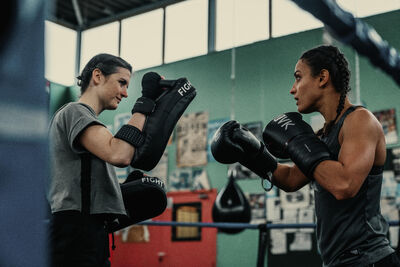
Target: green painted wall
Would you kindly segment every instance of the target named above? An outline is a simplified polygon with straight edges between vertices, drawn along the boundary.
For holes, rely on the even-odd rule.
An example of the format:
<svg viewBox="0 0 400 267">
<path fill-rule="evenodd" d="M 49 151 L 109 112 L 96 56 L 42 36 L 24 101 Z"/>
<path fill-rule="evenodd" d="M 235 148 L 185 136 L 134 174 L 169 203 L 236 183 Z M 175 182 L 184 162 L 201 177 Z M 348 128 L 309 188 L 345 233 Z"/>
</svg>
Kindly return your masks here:
<svg viewBox="0 0 400 267">
<path fill-rule="evenodd" d="M 322 43 L 323 29 L 318 29 L 259 42 L 234 49 L 236 53 L 236 78 L 234 83 L 231 79 L 231 50 L 222 51 L 161 66 L 135 72 L 128 91 L 129 98 L 122 101 L 118 111 L 105 111 L 100 117 L 106 124 L 113 125 L 114 116 L 118 113 L 130 112 L 132 106 L 140 93 L 140 82 L 143 75 L 150 70 L 158 72 L 169 80 L 186 76 L 197 89 L 197 96 L 189 107 L 187 113 L 202 111 L 209 112 L 209 120 L 229 117 L 233 117 L 241 123 L 256 121 L 262 121 L 264 126 L 276 115 L 289 111 L 296 111 L 296 106 L 289 92 L 293 82 L 293 71 L 298 58 L 303 51 Z M 368 59 L 360 57 L 360 71 L 361 99 L 363 104 L 372 111 L 392 108 L 396 108 L 396 117 L 400 119 L 400 89 L 391 78 L 378 69 L 372 66 Z M 247 230 L 235 235 L 218 234 L 217 255 L 217 267 L 238 266 L 256 266 L 258 242 L 258 230 Z M 380 35 L 400 52 L 400 10 L 364 19 L 375 28 Z M 218 189 L 222 188 L 226 182 L 227 166 L 213 162 L 206 166 L 211 186 Z M 352 71 L 351 86 L 355 89 L 355 52 L 350 48 L 339 45 L 349 61 Z M 259 181 L 247 180 L 238 182 L 244 192 L 262 192 Z M 169 154 L 169 174 L 176 168 L 175 159 L 176 147 L 175 142 L 167 147 Z M 52 109 L 59 104 L 64 96 L 60 91 L 55 97 L 52 87 Z M 304 115 L 306 121 L 314 114 Z M 76 89 L 67 88 L 75 93 Z M 354 100 L 354 89 L 351 94 Z M 134 68 L 136 62 L 131 62 Z"/>
<path fill-rule="evenodd" d="M 64 104 L 72 101 L 76 101 L 78 99 L 80 92 L 79 93 L 79 88 L 74 86 L 72 87 L 66 87 L 62 85 L 54 83 L 50 83 L 50 90 L 49 88 L 50 93 L 50 97 L 49 114 L 52 115 Z"/>
</svg>

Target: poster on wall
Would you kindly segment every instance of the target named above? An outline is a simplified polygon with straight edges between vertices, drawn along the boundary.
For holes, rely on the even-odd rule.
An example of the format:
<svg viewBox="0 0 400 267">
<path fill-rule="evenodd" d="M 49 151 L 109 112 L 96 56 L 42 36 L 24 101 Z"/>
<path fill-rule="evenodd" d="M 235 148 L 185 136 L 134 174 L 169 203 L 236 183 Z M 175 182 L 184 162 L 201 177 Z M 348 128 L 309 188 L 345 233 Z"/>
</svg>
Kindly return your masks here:
<svg viewBox="0 0 400 267">
<path fill-rule="evenodd" d="M 266 193 L 266 213 L 267 221 L 272 223 L 279 222 L 281 218 L 281 216 L 280 199 L 278 195 L 278 191 L 277 187 L 273 187 L 272 190 L 271 190 Z"/>
<path fill-rule="evenodd" d="M 132 225 L 127 227 L 116 232 L 116 236 L 121 235 L 121 239 L 122 243 L 146 243 L 150 242 L 150 233 L 147 225 Z"/>
<path fill-rule="evenodd" d="M 287 252 L 287 242 L 286 233 L 281 229 L 271 229 L 270 232 L 269 247 L 268 245 L 271 254 L 274 255 L 286 254 Z"/>
<path fill-rule="evenodd" d="M 257 175 L 239 163 L 235 163 L 230 165 L 229 166 L 229 173 L 231 169 L 237 170 L 236 171 L 236 177 L 234 178 L 241 179 L 254 179 L 259 178 Z M 261 120 L 256 122 L 251 122 L 243 124 L 243 126 L 249 130 L 258 140 L 262 141 L 262 133 L 263 129 Z"/>
<path fill-rule="evenodd" d="M 192 170 L 189 168 L 184 168 L 180 169 L 175 169 L 168 177 L 168 191 L 175 191 L 190 190 L 192 187 L 193 183 Z"/>
<path fill-rule="evenodd" d="M 207 169 L 200 168 L 202 169 L 192 169 L 193 183 L 192 190 L 207 190 L 211 189 L 210 183 L 208 177 L 206 170 Z"/>
<path fill-rule="evenodd" d="M 213 137 L 215 133 L 222 125 L 228 121 L 229 121 L 229 118 L 225 118 L 221 119 L 209 120 L 208 125 L 207 144 L 207 156 L 208 162 L 214 162 L 216 161 L 213 156 L 211 152 L 211 142 Z"/>
<path fill-rule="evenodd" d="M 388 149 L 387 150 L 387 156 L 384 168 L 385 171 L 392 171 L 396 181 L 399 182 L 400 182 L 400 147 L 396 147 Z"/>
<path fill-rule="evenodd" d="M 261 192 L 263 193 L 246 193 L 246 198 L 247 196 L 250 205 L 251 211 L 251 219 L 250 224 L 259 224 L 266 223 L 266 203 L 265 192 Z"/>
<path fill-rule="evenodd" d="M 280 202 L 283 209 L 296 209 L 305 208 L 309 206 L 310 206 L 311 202 L 310 201 L 311 197 L 309 196 L 311 195 L 310 188 L 309 186 L 304 186 L 299 190 L 292 192 L 288 193 L 282 190 L 280 193 L 280 198 L 281 202 Z"/>
<path fill-rule="evenodd" d="M 390 109 L 378 111 L 373 112 L 373 113 L 381 124 L 385 135 L 386 143 L 387 144 L 394 144 L 398 142 L 398 137 L 396 119 L 396 112 L 394 108 L 393 108 L 391 109 Z"/>
<path fill-rule="evenodd" d="M 172 144 L 173 142 L 174 134 L 174 130 L 171 134 L 171 135 L 168 140 L 167 145 L 167 146 Z"/>
<path fill-rule="evenodd" d="M 164 182 L 165 186 L 167 184 L 168 168 L 168 152 L 169 151 L 165 150 L 160 160 L 154 169 L 151 170 L 148 174 L 149 176 L 156 177 L 160 179 Z"/>
<path fill-rule="evenodd" d="M 114 118 L 114 125 L 113 130 L 114 128 L 114 135 L 125 123 L 126 125 L 132 116 L 132 114 L 130 113 L 119 113 L 121 114 L 117 114 Z"/>
<path fill-rule="evenodd" d="M 381 205 L 381 212 L 383 217 L 388 221 L 398 221 L 399 219 L 399 211 L 397 207 L 396 206 L 396 198 L 389 198 L 385 197 L 387 198 L 382 198 L 380 203 Z M 393 226 L 389 228 L 389 239 L 390 243 L 393 248 L 397 248 L 398 244 L 399 232 L 399 226 L 397 225 L 398 226 Z"/>
<path fill-rule="evenodd" d="M 381 194 L 381 210 L 382 214 L 386 220 L 391 221 L 399 221 L 400 197 L 400 147 L 395 147 L 387 149 L 387 156 L 384 168 L 382 185 Z M 399 226 L 393 226 L 389 228 L 389 239 L 392 247 L 397 248 L 399 240 Z"/>
<path fill-rule="evenodd" d="M 279 224 L 310 224 L 315 223 L 314 195 L 313 186 L 309 184 L 297 191 L 288 193 L 274 188 L 266 194 L 266 215 L 268 223 Z M 314 228 L 286 228 L 284 229 L 277 229 L 271 230 L 270 244 L 272 246 L 269 252 L 273 255 L 285 254 L 289 251 L 310 251 L 313 249 L 312 242 L 312 236 L 314 232 Z M 293 163 L 289 162 L 287 163 L 290 165 Z"/>
<path fill-rule="evenodd" d="M 311 234 L 306 234 L 308 233 L 300 232 L 299 230 L 294 233 L 294 238 L 292 242 L 292 243 L 289 244 L 289 250 L 292 251 L 310 251 L 312 248 L 312 238 Z"/>
<path fill-rule="evenodd" d="M 197 112 L 199 113 L 184 114 L 179 120 L 177 124 L 176 130 L 177 144 L 177 162 L 176 160 L 177 167 L 189 167 L 207 165 L 207 136 L 208 112 Z"/>
<path fill-rule="evenodd" d="M 194 168 L 178 168 L 171 173 L 168 178 L 168 191 L 173 191 L 196 190 L 206 190 L 211 189 L 207 173 L 205 169 L 201 168 L 198 169 Z"/>
</svg>

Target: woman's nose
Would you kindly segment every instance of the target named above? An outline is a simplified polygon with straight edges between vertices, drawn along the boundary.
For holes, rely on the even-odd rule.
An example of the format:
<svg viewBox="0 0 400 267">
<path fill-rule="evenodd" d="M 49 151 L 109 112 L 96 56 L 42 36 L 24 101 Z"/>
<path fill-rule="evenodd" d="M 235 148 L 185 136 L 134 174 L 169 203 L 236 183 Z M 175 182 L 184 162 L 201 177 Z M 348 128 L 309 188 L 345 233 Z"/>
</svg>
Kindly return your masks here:
<svg viewBox="0 0 400 267">
<path fill-rule="evenodd" d="M 124 87 L 122 90 L 122 96 L 126 98 L 128 97 L 127 88 L 128 87 Z"/>
<path fill-rule="evenodd" d="M 290 94 L 295 94 L 296 90 L 294 86 L 293 85 L 290 91 Z"/>
</svg>

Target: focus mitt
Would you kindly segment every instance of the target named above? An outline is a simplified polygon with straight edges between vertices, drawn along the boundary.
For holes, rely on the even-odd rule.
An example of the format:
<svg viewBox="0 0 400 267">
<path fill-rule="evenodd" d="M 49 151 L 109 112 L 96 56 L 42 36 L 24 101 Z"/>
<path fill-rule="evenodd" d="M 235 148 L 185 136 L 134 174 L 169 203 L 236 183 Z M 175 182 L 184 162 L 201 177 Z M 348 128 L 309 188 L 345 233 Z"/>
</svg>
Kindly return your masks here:
<svg viewBox="0 0 400 267">
<path fill-rule="evenodd" d="M 144 141 L 141 146 L 136 148 L 133 158 L 130 165 L 135 168 L 147 171 L 152 170 L 158 163 L 162 156 L 172 132 L 178 121 L 188 106 L 196 95 L 196 90 L 186 78 L 181 78 L 177 80 L 170 82 L 170 88 L 164 91 L 155 101 L 155 108 L 153 112 L 148 115 L 144 126 L 141 132 L 145 135 Z"/>
<path fill-rule="evenodd" d="M 141 171 L 133 171 L 128 177 L 124 183 L 120 185 L 124 203 L 127 212 L 127 216 L 123 216 L 110 223 L 108 230 L 111 233 L 126 227 L 148 219 L 153 218 L 163 213 L 167 205 L 167 199 L 165 191 L 165 186 L 163 181 L 156 177 L 145 176 Z"/>
</svg>

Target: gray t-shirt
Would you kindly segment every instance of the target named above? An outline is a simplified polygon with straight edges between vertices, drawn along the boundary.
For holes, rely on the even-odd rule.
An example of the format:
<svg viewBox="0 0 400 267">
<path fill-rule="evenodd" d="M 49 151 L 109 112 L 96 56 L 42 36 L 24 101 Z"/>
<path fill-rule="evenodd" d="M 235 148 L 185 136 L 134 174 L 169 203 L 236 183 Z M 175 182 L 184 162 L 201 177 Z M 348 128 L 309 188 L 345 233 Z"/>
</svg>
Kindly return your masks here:
<svg viewBox="0 0 400 267">
<path fill-rule="evenodd" d="M 105 126 L 98 119 L 93 109 L 87 105 L 77 102 L 73 102 L 65 105 L 56 113 L 51 122 L 49 130 L 50 146 L 50 178 L 47 185 L 47 197 L 53 213 L 61 211 L 74 210 L 81 211 L 82 206 L 81 197 L 81 154 L 90 153 L 77 142 L 77 138 L 87 126 L 95 124 Z M 119 184 L 116 175 L 114 167 L 93 155 L 91 155 L 91 174 L 90 214 L 126 214 Z"/>
</svg>

